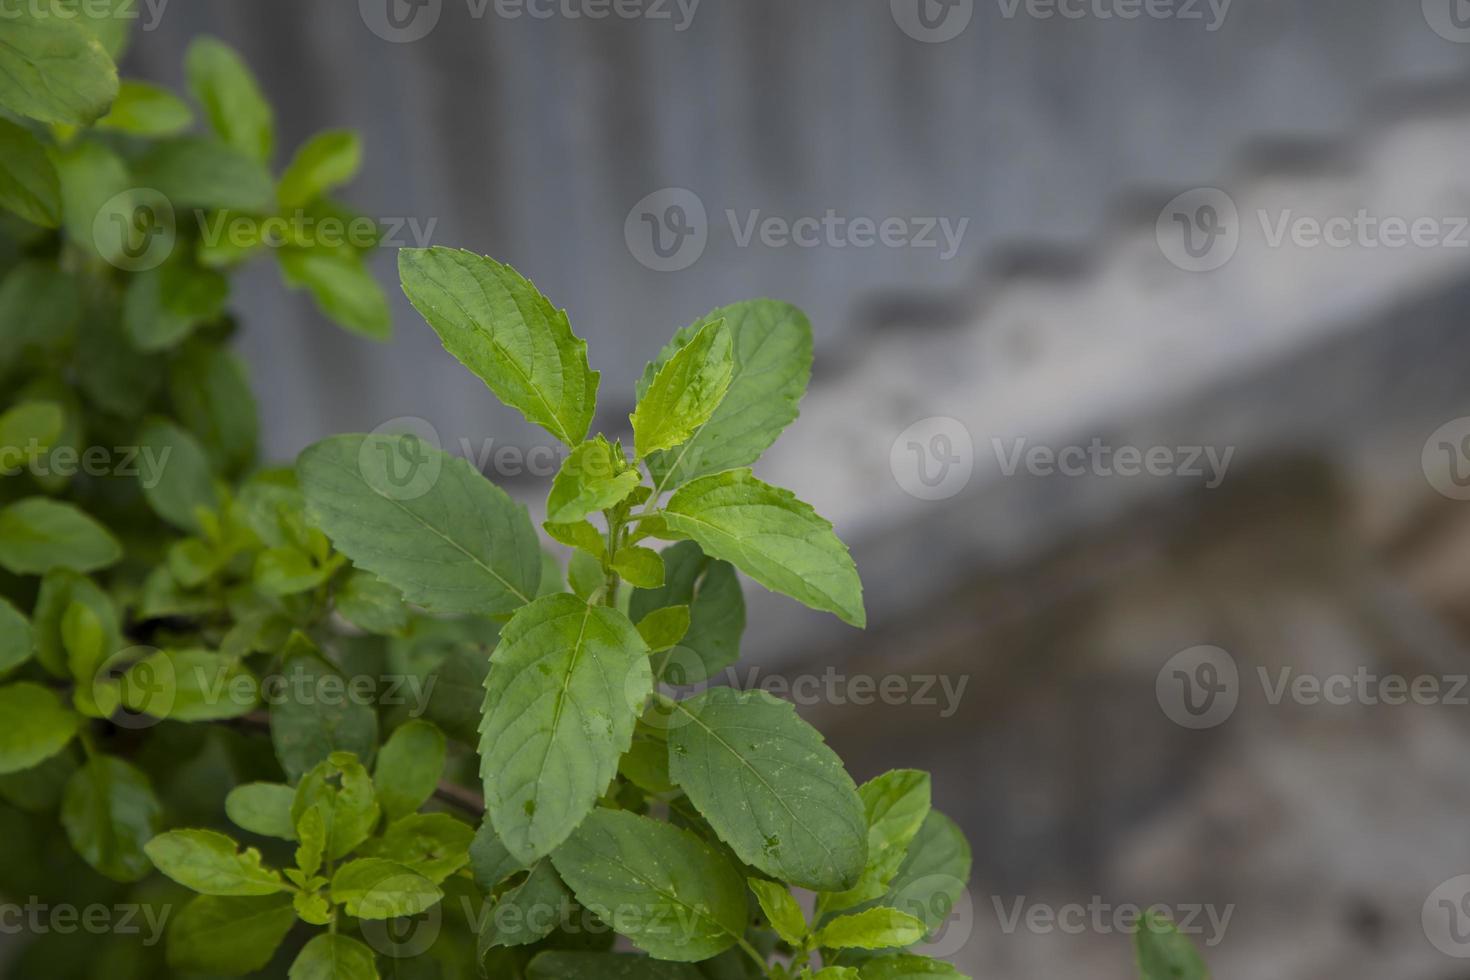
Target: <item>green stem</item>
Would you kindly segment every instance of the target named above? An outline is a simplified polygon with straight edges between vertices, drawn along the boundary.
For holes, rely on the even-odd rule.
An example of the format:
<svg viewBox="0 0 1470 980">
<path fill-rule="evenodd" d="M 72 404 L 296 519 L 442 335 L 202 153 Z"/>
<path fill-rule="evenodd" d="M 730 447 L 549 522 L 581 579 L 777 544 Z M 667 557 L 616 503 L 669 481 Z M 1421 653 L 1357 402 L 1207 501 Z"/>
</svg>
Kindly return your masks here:
<svg viewBox="0 0 1470 980">
<path fill-rule="evenodd" d="M 759 967 L 763 976 L 770 977 L 769 967 L 766 961 L 752 945 L 743 937 L 737 937 L 737 942 L 739 946 Z"/>
</svg>

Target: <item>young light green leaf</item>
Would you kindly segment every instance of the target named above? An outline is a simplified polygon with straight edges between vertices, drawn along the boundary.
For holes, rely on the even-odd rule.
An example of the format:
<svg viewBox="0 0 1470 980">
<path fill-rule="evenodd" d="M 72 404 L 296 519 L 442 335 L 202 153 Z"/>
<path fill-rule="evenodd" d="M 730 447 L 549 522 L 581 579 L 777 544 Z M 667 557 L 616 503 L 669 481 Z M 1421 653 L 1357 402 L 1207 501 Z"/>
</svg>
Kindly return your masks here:
<svg viewBox="0 0 1470 980">
<path fill-rule="evenodd" d="M 527 967 L 527 980 L 705 980 L 706 976 L 698 967 L 686 963 L 664 962 L 633 954 L 602 952 L 574 952 L 553 951 L 541 953 Z"/>
<path fill-rule="evenodd" d="M 78 719 L 51 690 L 29 681 L 0 686 L 0 717 L 7 720 L 0 728 L 0 775 L 26 770 L 61 751 L 71 740 L 77 731 Z"/>
<path fill-rule="evenodd" d="M 330 925 L 333 919 L 331 904 L 327 897 L 319 893 L 302 891 L 294 894 L 293 899 L 293 905 L 297 914 L 303 921 L 313 925 Z M 293 873 L 288 871 L 288 876 Z"/>
<path fill-rule="evenodd" d="M 7 600 L 0 598 L 0 676 L 27 662 L 35 652 L 35 636 L 33 628 L 27 618 Z"/>
<path fill-rule="evenodd" d="M 606 550 L 606 542 L 602 534 L 588 521 L 580 520 L 568 523 L 543 522 L 543 527 L 554 540 L 569 547 L 578 549 L 593 556 L 602 556 Z"/>
<path fill-rule="evenodd" d="M 357 133 L 347 130 L 335 130 L 317 134 L 299 149 L 281 178 L 277 193 L 281 206 L 288 209 L 303 207 L 327 192 L 353 179 L 361 164 L 361 140 Z"/>
<path fill-rule="evenodd" d="M 293 787 L 278 783 L 255 782 L 236 786 L 227 795 L 225 801 L 226 814 L 235 825 L 252 833 L 289 841 L 296 840 L 297 836 L 291 814 L 295 791 Z"/>
<path fill-rule="evenodd" d="M 146 774 L 115 756 L 95 755 L 71 775 L 66 787 L 60 816 L 62 824 L 73 847 L 92 867 L 113 880 L 125 882 L 139 881 L 151 873 L 153 867 L 144 851 L 145 844 L 161 830 L 162 810 Z"/>
<path fill-rule="evenodd" d="M 1134 936 L 1134 944 L 1140 980 L 1210 980 L 1208 968 L 1192 943 L 1180 933 L 1176 925 L 1166 917 L 1156 912 L 1150 912 L 1144 919 Z"/>
<path fill-rule="evenodd" d="M 414 813 L 391 823 L 383 835 L 364 844 L 361 853 L 365 856 L 382 858 L 407 867 L 429 879 L 432 883 L 439 884 L 468 863 L 470 847 L 475 834 L 474 828 L 446 813 Z"/>
<path fill-rule="evenodd" d="M 892 908 L 875 907 L 860 912 L 835 918 L 823 925 L 817 935 L 817 945 L 822 948 L 839 949 L 862 949 L 873 950 L 905 947 L 919 942 L 924 938 L 926 930 L 923 922 L 910 914 Z"/>
<path fill-rule="evenodd" d="M 464 459 L 450 456 L 407 435 L 339 436 L 317 443 L 301 454 L 297 471 L 312 519 L 352 561 L 402 591 L 406 599 L 435 611 L 493 615 L 514 611 L 535 596 L 541 572 L 540 546 L 526 509 L 488 481 Z"/>
<path fill-rule="evenodd" d="M 480 378 L 506 403 L 571 447 L 582 442 L 593 418 L 600 375 L 588 368 L 586 343 L 572 333 L 566 314 L 553 306 L 531 283 L 511 267 L 467 251 L 436 247 L 428 249 L 402 249 L 399 253 L 400 276 L 408 298 L 441 339 L 446 350 Z"/>
<path fill-rule="evenodd" d="M 123 556 L 121 546 L 108 530 L 71 504 L 33 496 L 0 509 L 0 566 L 16 574 L 40 574 L 59 568 L 88 572 L 111 566 Z"/>
<path fill-rule="evenodd" d="M 138 186 L 149 188 L 163 195 L 176 211 L 192 208 L 257 212 L 273 210 L 275 203 L 273 180 L 263 165 L 229 144 L 211 138 L 186 136 L 172 138 L 155 143 L 133 166 Z"/>
<path fill-rule="evenodd" d="M 431 881 L 409 868 L 391 861 L 375 858 L 360 858 L 342 865 L 332 878 L 331 893 L 334 901 L 345 905 L 348 913 L 362 919 L 379 920 L 411 915 L 424 911 L 440 901 L 444 894 Z"/>
<path fill-rule="evenodd" d="M 647 459 L 659 492 L 705 475 L 752 464 L 772 444 L 783 429 L 797 416 L 797 406 L 810 378 L 813 346 L 811 325 L 801 311 L 789 304 L 772 300 L 754 300 L 716 309 L 680 332 L 648 368 L 639 384 L 640 395 L 649 388 L 657 372 L 711 322 L 723 320 L 733 339 L 733 371 L 729 389 L 710 418 L 680 446 Z"/>
<path fill-rule="evenodd" d="M 511 885 L 491 903 L 486 901 L 478 927 L 477 949 L 481 959 L 491 948 L 529 945 L 549 936 L 561 922 L 560 913 L 571 905 L 571 894 L 556 873 L 550 858 L 542 858 L 531 867 L 523 879 Z"/>
<path fill-rule="evenodd" d="M 658 369 L 646 389 L 641 393 L 635 410 L 630 417 L 635 436 L 635 452 L 642 459 L 657 451 L 670 449 L 687 441 L 694 432 L 711 418 L 730 386 L 734 368 L 731 332 L 722 319 L 709 322 Z"/>
<path fill-rule="evenodd" d="M 328 844 L 326 818 L 324 814 L 331 813 L 335 808 L 335 801 L 318 799 L 298 814 L 293 797 L 291 816 L 297 838 L 299 842 L 295 855 L 298 869 L 305 875 L 315 875 L 322 867 Z"/>
<path fill-rule="evenodd" d="M 119 91 L 116 66 L 95 36 L 72 18 L 59 16 L 45 5 L 12 4 L 0 20 L 0 108 L 46 123 L 86 126 L 103 114 Z"/>
<path fill-rule="evenodd" d="M 122 315 L 124 328 L 134 346 L 143 351 L 156 351 L 171 348 L 183 341 L 194 328 L 218 318 L 223 311 L 228 294 L 228 281 L 216 271 L 200 268 L 185 260 L 172 260 L 155 269 L 142 271 L 131 278 L 124 299 Z"/>
<path fill-rule="evenodd" d="M 763 879 L 751 877 L 747 881 L 768 921 L 781 939 L 793 946 L 800 946 L 808 932 L 807 922 L 800 906 L 788 889 L 783 885 Z"/>
<path fill-rule="evenodd" d="M 185 102 L 167 90 L 149 83 L 133 80 L 125 80 L 120 83 L 118 96 L 108 113 L 96 122 L 96 128 L 110 130 L 141 137 L 161 137 L 175 135 L 189 128 L 193 121 L 193 113 Z"/>
<path fill-rule="evenodd" d="M 625 499 L 641 481 L 640 472 L 630 467 L 620 450 L 616 450 L 601 434 L 576 447 L 564 461 L 554 480 L 547 503 L 548 521 L 555 524 L 566 524 L 580 521 L 588 515 L 610 508 Z"/>
<path fill-rule="evenodd" d="M 174 830 L 154 837 L 145 847 L 145 852 L 158 870 L 178 883 L 203 894 L 226 896 L 266 895 L 290 889 L 278 873 L 264 866 L 259 852 L 251 847 L 240 852 L 238 843 L 226 835 L 211 830 Z"/>
<path fill-rule="evenodd" d="M 370 837 L 379 820 L 380 811 L 368 773 L 350 752 L 333 752 L 329 758 L 304 775 L 297 787 L 292 809 L 292 818 L 304 847 L 313 845 L 307 841 L 303 823 L 313 809 L 320 813 L 325 836 L 325 856 L 334 860 L 345 856 Z"/>
<path fill-rule="evenodd" d="M 380 750 L 374 773 L 375 791 L 386 817 L 390 822 L 417 811 L 432 795 L 444 768 L 446 753 L 446 739 L 437 727 L 426 721 L 415 719 L 405 723 L 395 730 Z"/>
<path fill-rule="evenodd" d="M 256 897 L 197 896 L 168 925 L 167 960 L 170 967 L 180 972 L 227 976 L 258 971 L 266 966 L 296 921 L 292 898 L 288 894 Z"/>
<path fill-rule="evenodd" d="M 782 881 L 816 890 L 841 890 L 855 885 L 867 861 L 867 830 L 861 800 L 841 761 L 815 730 L 797 716 L 792 705 L 762 692 L 715 688 L 673 707 L 669 720 L 670 774 L 720 837 L 745 862 Z"/>
<path fill-rule="evenodd" d="M 487 809 L 496 831 L 514 856 L 528 865 L 559 846 L 589 812 L 614 775 L 619 758 L 631 743 L 634 724 L 653 688 L 647 646 L 627 618 L 615 609 L 590 605 L 566 593 L 543 597 L 518 612 L 503 630 L 487 676 L 480 749 Z"/>
<path fill-rule="evenodd" d="M 139 434 L 139 446 L 159 462 L 159 470 L 149 478 L 140 477 L 144 497 L 157 515 L 180 529 L 196 534 L 201 532 L 200 511 L 215 511 L 219 504 L 207 455 L 191 434 L 166 419 L 154 419 L 146 423 Z"/>
<path fill-rule="evenodd" d="M 564 881 L 571 887 L 579 902 L 605 921 L 612 922 L 637 946 L 659 959 L 692 962 L 714 957 L 744 936 L 748 906 L 743 879 L 724 857 L 690 833 L 663 822 L 622 811 L 595 809 L 551 858 Z"/>
<path fill-rule="evenodd" d="M 654 610 L 638 621 L 637 628 L 652 652 L 657 653 L 671 649 L 688 633 L 691 622 L 690 607 L 686 605 L 677 605 Z"/>
<path fill-rule="evenodd" d="M 931 782 L 929 774 L 915 770 L 893 770 L 863 784 L 857 789 L 864 804 L 868 827 L 868 863 L 858 884 L 849 891 L 822 895 L 819 908 L 824 911 L 841 911 L 882 895 L 902 864 L 909 846 L 931 809 Z"/>
<path fill-rule="evenodd" d="M 400 592 L 371 573 L 354 569 L 336 591 L 336 611 L 346 620 L 366 632 L 381 635 L 400 635 L 409 627 L 410 613 Z"/>
<path fill-rule="evenodd" d="M 952 980 L 971 980 L 947 963 L 919 956 L 901 954 L 878 957 L 863 963 L 859 973 L 861 980 L 924 980 L 928 978 L 948 978 Z"/>
<path fill-rule="evenodd" d="M 327 933 L 316 936 L 301 950 L 289 971 L 288 980 L 380 980 L 373 952 L 359 941 L 339 934 Z"/>
<path fill-rule="evenodd" d="M 642 588 L 658 588 L 664 583 L 664 568 L 662 560 L 658 553 L 648 548 L 633 545 L 620 548 L 614 556 L 612 564 L 613 569 L 632 585 Z"/>
<path fill-rule="evenodd" d="M 391 315 L 385 294 L 359 254 L 351 251 L 320 248 L 283 248 L 275 252 L 285 281 L 290 288 L 307 288 L 321 312 L 335 323 L 371 339 L 386 340 L 392 333 Z"/>
<path fill-rule="evenodd" d="M 766 587 L 789 596 L 813 608 L 830 611 L 854 626 L 863 627 L 866 620 L 859 575 L 845 545 L 833 534 L 832 525 L 787 490 L 764 484 L 745 468 L 703 477 L 680 488 L 667 503 L 663 517 L 670 528 L 697 541 L 707 555 L 729 561 Z"/>
<path fill-rule="evenodd" d="M 7 120 L 0 119 L 0 206 L 34 224 L 49 228 L 57 227 L 61 220 L 60 178 L 43 144 L 26 129 Z"/>
<path fill-rule="evenodd" d="M 213 721 L 239 717 L 252 711 L 260 702 L 259 682 L 238 657 L 210 650 L 172 648 L 151 653 L 133 665 L 123 674 L 120 685 L 121 703 L 132 711 L 156 718 L 188 722 Z"/>
<path fill-rule="evenodd" d="M 690 618 L 687 632 L 665 656 L 654 657 L 655 676 L 676 685 L 695 684 L 706 680 L 735 663 L 739 654 L 739 643 L 745 624 L 745 606 L 740 584 L 733 566 L 726 562 L 708 558 L 692 540 L 678 543 L 661 552 L 665 570 L 665 584 L 657 589 L 635 589 L 630 597 L 629 616 L 640 623 L 655 610 L 683 604 L 689 607 Z"/>
<path fill-rule="evenodd" d="M 274 115 L 251 71 L 233 50 L 215 38 L 203 37 L 191 42 L 186 58 L 186 72 L 189 89 L 195 98 L 204 108 L 211 127 L 224 141 L 262 164 L 270 162 L 274 145 Z"/>
<path fill-rule="evenodd" d="M 287 652 L 281 674 L 280 696 L 272 700 L 270 713 L 272 743 L 288 779 L 298 779 L 304 773 L 327 760 L 336 752 L 347 752 L 370 762 L 376 750 L 378 727 L 376 711 L 358 696 L 350 696 L 348 680 L 322 659 L 299 647 Z M 316 693 L 325 690 L 341 692 L 334 697 L 321 697 Z"/>
</svg>

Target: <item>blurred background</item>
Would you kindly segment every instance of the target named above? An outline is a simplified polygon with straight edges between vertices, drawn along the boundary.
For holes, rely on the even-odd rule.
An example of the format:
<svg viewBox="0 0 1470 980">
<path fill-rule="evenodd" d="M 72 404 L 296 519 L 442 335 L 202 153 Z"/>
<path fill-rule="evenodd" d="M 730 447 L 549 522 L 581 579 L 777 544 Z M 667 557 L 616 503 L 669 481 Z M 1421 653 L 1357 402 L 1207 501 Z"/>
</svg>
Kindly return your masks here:
<svg viewBox="0 0 1470 980">
<path fill-rule="evenodd" d="M 510 261 L 567 311 L 603 375 L 602 430 L 624 432 L 636 376 L 673 331 L 719 304 L 767 295 L 803 306 L 817 333 L 816 371 L 801 414 L 760 469 L 836 522 L 866 581 L 871 628 L 863 634 L 751 586 L 745 684 L 819 679 L 791 691 L 862 780 L 896 765 L 934 770 L 936 803 L 964 825 L 976 852 L 969 894 L 933 950 L 986 979 L 1132 975 L 1119 910 L 1161 902 L 1193 933 L 1218 977 L 1447 980 L 1470 974 L 1470 783 L 1470 561 L 1470 86 L 1470 3 L 1447 0 L 397 0 L 161 4 L 145 9 L 124 73 L 179 87 L 188 39 L 214 33 L 240 49 L 278 108 L 282 156 L 322 127 L 361 130 L 367 163 L 348 200 L 386 223 L 390 245 L 453 244 Z M 529 502 L 542 497 L 557 463 L 505 465 L 494 449 L 535 450 L 545 439 L 450 359 L 398 292 L 391 246 L 373 264 L 395 299 L 395 338 L 378 346 L 333 329 L 259 263 L 235 292 L 272 458 L 283 462 L 318 438 L 414 416 Z"/>
</svg>

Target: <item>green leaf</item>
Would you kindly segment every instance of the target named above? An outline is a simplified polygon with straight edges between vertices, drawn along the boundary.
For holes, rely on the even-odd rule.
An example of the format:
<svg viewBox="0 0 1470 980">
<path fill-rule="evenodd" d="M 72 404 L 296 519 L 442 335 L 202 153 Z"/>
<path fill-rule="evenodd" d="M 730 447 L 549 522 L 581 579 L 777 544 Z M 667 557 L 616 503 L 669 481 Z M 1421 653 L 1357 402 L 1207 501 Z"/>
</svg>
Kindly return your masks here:
<svg viewBox="0 0 1470 980">
<path fill-rule="evenodd" d="M 636 455 L 640 460 L 657 451 L 670 449 L 683 443 L 713 415 L 730 386 L 734 368 L 731 333 L 721 319 L 708 323 L 658 369 L 640 397 L 630 419 L 634 430 Z"/>
<path fill-rule="evenodd" d="M 158 833 L 162 822 L 162 809 L 145 774 L 122 760 L 111 756 L 94 755 L 68 779 L 61 811 L 61 822 L 74 849 L 96 870 L 117 881 L 139 881 L 148 875 L 153 867 L 144 851 L 145 844 Z"/>
<path fill-rule="evenodd" d="M 798 717 L 792 705 L 762 692 L 715 688 L 675 706 L 669 720 L 670 774 L 715 831 L 743 861 L 780 880 L 816 890 L 841 890 L 857 882 L 867 860 L 867 831 L 862 802 L 840 759 L 827 747 L 819 733 Z"/>
<path fill-rule="evenodd" d="M 28 350 L 33 348 L 57 352 L 74 337 L 81 310 L 75 278 L 51 262 L 28 260 L 19 263 L 0 280 L 0 370 L 5 370 Z"/>
<path fill-rule="evenodd" d="M 46 148 L 30 131 L 7 120 L 0 119 L 0 206 L 34 224 L 49 228 L 59 227 L 61 219 L 60 178 Z"/>
<path fill-rule="evenodd" d="M 469 854 L 472 873 L 476 883 L 483 892 L 493 892 L 509 877 L 519 871 L 526 870 L 526 865 L 514 858 L 495 832 L 493 826 L 487 818 L 479 827 L 471 844 Z"/>
<path fill-rule="evenodd" d="M 677 605 L 654 610 L 638 621 L 637 628 L 651 650 L 656 653 L 671 649 L 688 633 L 691 622 L 690 607 L 686 605 Z"/>
<path fill-rule="evenodd" d="M 342 865 L 332 878 L 331 891 L 333 901 L 344 904 L 348 913 L 362 919 L 379 920 L 411 915 L 425 911 L 440 901 L 443 893 L 431 881 L 409 868 L 391 861 L 375 858 L 361 858 Z"/>
<path fill-rule="evenodd" d="M 637 946 L 659 959 L 692 962 L 712 957 L 733 945 L 745 932 L 748 904 L 743 879 L 722 855 L 690 833 L 663 822 L 622 811 L 596 809 L 552 856 L 557 870 L 583 905 L 616 928 Z"/>
<path fill-rule="evenodd" d="M 526 279 L 509 266 L 464 250 L 437 247 L 428 249 L 402 249 L 399 253 L 400 276 L 408 298 L 439 336 L 446 350 L 486 383 L 500 399 L 571 447 L 584 439 L 594 414 L 600 375 L 588 368 L 586 342 L 573 335 L 565 312 L 557 309 Z"/>
<path fill-rule="evenodd" d="M 478 926 L 477 950 L 481 959 L 491 948 L 529 945 L 549 936 L 563 920 L 563 912 L 571 907 L 571 894 L 558 876 L 549 858 L 542 858 L 531 867 L 523 879 L 509 886 L 491 904 L 487 901 Z"/>
<path fill-rule="evenodd" d="M 576 447 L 564 461 L 554 480 L 547 503 L 548 520 L 558 525 L 580 521 L 588 515 L 610 508 L 625 499 L 641 482 L 641 473 L 629 466 L 620 449 L 615 449 L 601 434 Z"/>
<path fill-rule="evenodd" d="M 882 895 L 902 864 L 910 843 L 918 832 L 931 808 L 931 780 L 927 773 L 914 770 L 893 770 L 861 785 L 858 790 L 864 804 L 868 827 L 868 862 L 859 884 L 847 891 L 822 896 L 820 907 L 823 911 L 840 911 Z"/>
<path fill-rule="evenodd" d="M 67 612 L 76 602 L 86 605 L 103 625 L 107 638 L 106 648 L 111 652 L 120 648 L 121 630 L 115 606 L 105 592 L 84 576 L 65 570 L 57 570 L 44 575 L 33 614 L 37 659 L 53 676 L 90 682 L 90 676 L 80 676 L 71 663 L 62 637 L 62 623 Z"/>
<path fill-rule="evenodd" d="M 0 775 L 19 772 L 30 768 L 61 751 L 77 733 L 78 719 L 51 690 L 34 683 L 24 682 L 0 686 L 0 717 L 6 720 L 0 728 Z"/>
<path fill-rule="evenodd" d="M 75 20 L 54 15 L 56 11 L 26 4 L 13 4 L 0 19 L 0 108 L 43 122 L 86 126 L 102 115 L 119 92 L 116 66 L 95 36 Z"/>
<path fill-rule="evenodd" d="M 185 102 L 167 90 L 149 83 L 133 80 L 125 80 L 120 83 L 118 95 L 109 112 L 96 122 L 96 128 L 116 131 L 139 137 L 158 137 L 171 136 L 189 128 L 193 122 L 193 113 Z"/>
<path fill-rule="evenodd" d="M 54 4 L 67 11 L 98 39 L 104 49 L 116 63 L 127 50 L 132 22 L 140 16 L 140 7 L 134 0 L 53 0 Z M 160 6 L 157 11 L 157 17 L 162 17 L 164 8 Z M 152 26 L 157 26 L 156 19 Z"/>
<path fill-rule="evenodd" d="M 226 814 L 235 825 L 252 833 L 290 841 L 297 838 L 291 812 L 296 790 L 292 786 L 277 783 L 255 782 L 235 786 L 225 798 Z"/>
<path fill-rule="evenodd" d="M 266 211 L 275 209 L 274 185 L 269 173 L 262 164 L 228 144 L 212 138 L 187 136 L 171 138 L 157 143 L 135 163 L 134 170 L 138 185 L 160 192 L 176 210 L 199 208 L 216 210 Z"/>
<path fill-rule="evenodd" d="M 281 206 L 287 209 L 303 207 L 327 192 L 353 179 L 361 165 L 361 141 L 358 133 L 347 130 L 335 130 L 317 134 L 299 149 L 281 178 L 277 193 Z"/>
<path fill-rule="evenodd" d="M 446 741 L 442 732 L 431 723 L 416 719 L 405 723 L 395 730 L 380 750 L 374 774 L 375 793 L 389 822 L 415 812 L 431 797 L 443 772 L 446 755 Z"/>
<path fill-rule="evenodd" d="M 587 552 L 578 551 L 573 553 L 569 561 L 568 572 L 568 582 L 573 595 L 586 602 L 591 602 L 594 596 L 605 584 L 604 572 L 600 560 Z"/>
<path fill-rule="evenodd" d="M 228 281 L 219 273 L 180 260 L 165 262 L 157 268 L 140 272 L 130 279 L 124 299 L 122 315 L 123 326 L 134 346 L 143 351 L 157 351 L 173 347 L 181 342 L 198 326 L 216 320 L 223 312 L 229 289 Z"/>
<path fill-rule="evenodd" d="M 12 476 L 34 466 L 38 459 L 51 448 L 62 435 L 66 420 L 65 412 L 56 403 L 47 401 L 27 401 L 13 407 L 0 415 L 0 476 Z"/>
<path fill-rule="evenodd" d="M 409 611 L 400 592 L 371 573 L 354 569 L 335 592 L 336 611 L 346 620 L 366 632 L 381 635 L 400 635 L 408 628 L 410 621 Z"/>
<path fill-rule="evenodd" d="M 320 814 L 324 835 L 326 856 L 334 860 L 346 856 L 369 838 L 378 822 L 380 811 L 368 772 L 349 752 L 334 752 L 331 756 L 303 776 L 298 784 L 291 813 L 303 846 L 309 849 L 314 846 L 302 827 L 310 811 L 315 810 Z"/>
<path fill-rule="evenodd" d="M 664 566 L 659 554 L 651 549 L 638 546 L 624 546 L 618 550 L 613 559 L 612 568 L 631 584 L 641 588 L 657 588 L 664 583 Z"/>
<path fill-rule="evenodd" d="M 630 747 L 635 722 L 653 687 L 647 646 L 627 618 L 613 608 L 589 605 L 566 593 L 542 597 L 518 612 L 503 630 L 487 676 L 480 749 L 487 810 L 495 828 L 511 853 L 528 865 L 560 845 L 589 812 L 614 775 L 620 755 Z"/>
<path fill-rule="evenodd" d="M 670 528 L 697 541 L 707 555 L 729 561 L 763 585 L 816 609 L 833 612 L 852 626 L 865 626 L 861 581 L 846 547 L 833 532 L 832 525 L 789 491 L 758 481 L 747 468 L 700 478 L 679 489 L 667 503 L 663 517 Z"/>
<path fill-rule="evenodd" d="M 360 942 L 347 936 L 328 933 L 316 936 L 304 947 L 291 966 L 288 976 L 289 980 L 380 980 L 372 950 Z"/>
<path fill-rule="evenodd" d="M 970 871 L 971 859 L 970 847 L 963 834 L 953 821 L 937 810 L 931 810 L 909 846 L 907 854 L 898 872 L 881 898 L 865 904 L 863 908 L 884 907 L 895 908 L 912 914 L 924 923 L 931 939 L 945 926 L 965 890 Z"/>
<path fill-rule="evenodd" d="M 543 527 L 554 540 L 569 547 L 579 549 L 594 556 L 602 556 L 606 550 L 606 542 L 602 534 L 588 521 L 580 520 L 569 523 L 544 522 Z"/>
<path fill-rule="evenodd" d="M 263 866 L 260 853 L 251 847 L 240 852 L 238 843 L 226 835 L 211 830 L 174 830 L 154 837 L 145 847 L 145 852 L 158 870 L 181 885 L 203 894 L 226 896 L 266 895 L 290 889 L 278 873 Z"/>
<path fill-rule="evenodd" d="M 663 962 L 636 955 L 600 952 L 566 952 L 555 951 L 542 953 L 532 960 L 527 969 L 527 980 L 705 980 L 705 975 L 696 967 L 685 963 Z"/>
<path fill-rule="evenodd" d="M 211 128 L 226 142 L 260 163 L 269 163 L 274 145 L 274 115 L 252 73 L 234 50 L 213 37 L 202 37 L 191 42 L 186 58 L 186 73 L 189 90 L 204 109 Z"/>
<path fill-rule="evenodd" d="M 156 419 L 147 423 L 139 434 L 139 446 L 159 462 L 159 469 L 152 480 L 140 475 L 143 494 L 150 506 L 158 516 L 181 529 L 196 534 L 201 531 L 200 510 L 211 512 L 217 510 L 219 504 L 207 455 L 191 434 L 169 421 Z"/>
<path fill-rule="evenodd" d="M 795 898 L 784 885 L 758 878 L 748 878 L 747 882 L 767 919 L 780 938 L 792 946 L 800 946 L 809 931 L 802 909 Z"/>
<path fill-rule="evenodd" d="M 371 840 L 362 847 L 363 856 L 382 858 L 407 867 L 429 879 L 432 883 L 439 884 L 468 863 L 470 846 L 475 836 L 474 828 L 446 813 L 409 814 L 390 824 L 382 836 Z"/>
<path fill-rule="evenodd" d="M 857 968 L 841 966 L 827 966 L 811 974 L 811 980 L 860 980 L 861 976 Z"/>
<path fill-rule="evenodd" d="M 294 595 L 317 588 L 326 582 L 339 567 L 340 563 L 319 564 L 309 555 L 293 547 L 268 548 L 258 554 L 252 572 L 252 581 L 256 589 L 263 594 L 278 597 Z"/>
<path fill-rule="evenodd" d="M 1156 912 L 1150 912 L 1144 919 L 1134 936 L 1134 947 L 1141 980 L 1208 980 L 1210 975 L 1207 966 L 1193 945 L 1167 917 Z"/>
<path fill-rule="evenodd" d="M 248 385 L 242 362 L 227 350 L 212 344 L 185 344 L 172 361 L 169 374 L 169 395 L 176 412 L 176 421 L 195 435 L 210 456 L 213 469 L 225 474 L 237 474 L 249 468 L 254 461 L 257 437 L 255 402 Z"/>
<path fill-rule="evenodd" d="M 817 935 L 817 945 L 822 948 L 875 950 L 909 946 L 923 940 L 926 930 L 923 922 L 910 914 L 892 908 L 875 907 L 860 912 L 835 918 L 823 925 Z"/>
<path fill-rule="evenodd" d="M 406 599 L 435 611 L 494 615 L 514 611 L 535 596 L 542 568 L 539 543 L 525 507 L 491 484 L 465 460 L 448 455 L 408 435 L 336 436 L 304 450 L 297 471 L 312 519 L 352 561 L 402 591 Z"/>
<path fill-rule="evenodd" d="M 295 854 L 298 870 L 307 875 L 314 875 L 321 869 L 327 846 L 327 830 L 325 814 L 333 812 L 335 801 L 328 799 L 324 801 L 318 798 L 298 815 L 294 799 L 291 814 L 299 844 Z"/>
<path fill-rule="evenodd" d="M 35 636 L 31 625 L 27 618 L 7 600 L 0 598 L 0 674 L 10 671 L 30 660 L 35 652 Z"/>
<path fill-rule="evenodd" d="M 347 752 L 370 761 L 376 749 L 378 729 L 377 716 L 372 706 L 352 696 L 348 681 L 330 665 L 310 653 L 298 652 L 287 656 L 282 669 L 280 696 L 271 701 L 271 734 L 274 747 L 288 778 L 294 780 L 325 761 L 335 752 Z"/>
<path fill-rule="evenodd" d="M 120 545 L 107 529 L 70 504 L 34 497 L 11 504 L 0 511 L 0 566 L 16 574 L 41 574 L 60 567 L 84 573 L 111 566 L 123 556 Z"/>
<path fill-rule="evenodd" d="M 862 965 L 859 975 L 862 980 L 920 980 L 931 977 L 950 978 L 954 980 L 971 980 L 948 963 L 913 955 L 890 955 L 869 960 Z"/>
<path fill-rule="evenodd" d="M 336 323 L 372 339 L 385 340 L 391 335 L 391 315 L 384 292 L 358 253 L 343 250 L 284 248 L 275 252 L 286 282 L 289 287 L 307 289 L 323 314 Z"/>
<path fill-rule="evenodd" d="M 676 685 L 695 684 L 706 680 L 738 661 L 739 643 L 745 624 L 745 606 L 739 581 L 732 564 L 708 558 L 693 541 L 685 541 L 667 548 L 661 553 L 665 570 L 665 583 L 659 588 L 633 590 L 629 607 L 630 617 L 640 623 L 655 610 L 682 605 L 688 605 L 690 617 L 688 630 L 666 656 L 655 657 L 655 672 L 660 679 Z"/>
<path fill-rule="evenodd" d="M 292 898 L 286 894 L 258 897 L 233 897 L 199 896 L 183 908 L 169 925 L 166 961 L 175 971 L 236 977 L 260 970 L 267 965 L 296 921 Z"/>
<path fill-rule="evenodd" d="M 797 415 L 797 405 L 809 382 L 812 360 L 812 330 L 806 316 L 793 305 L 772 300 L 752 300 L 716 309 L 680 332 L 648 368 L 638 386 L 640 395 L 649 388 L 656 373 L 711 322 L 723 320 L 733 339 L 734 368 L 728 390 L 711 417 L 682 445 L 647 460 L 659 492 L 703 475 L 746 466 L 756 461 Z"/>
</svg>

